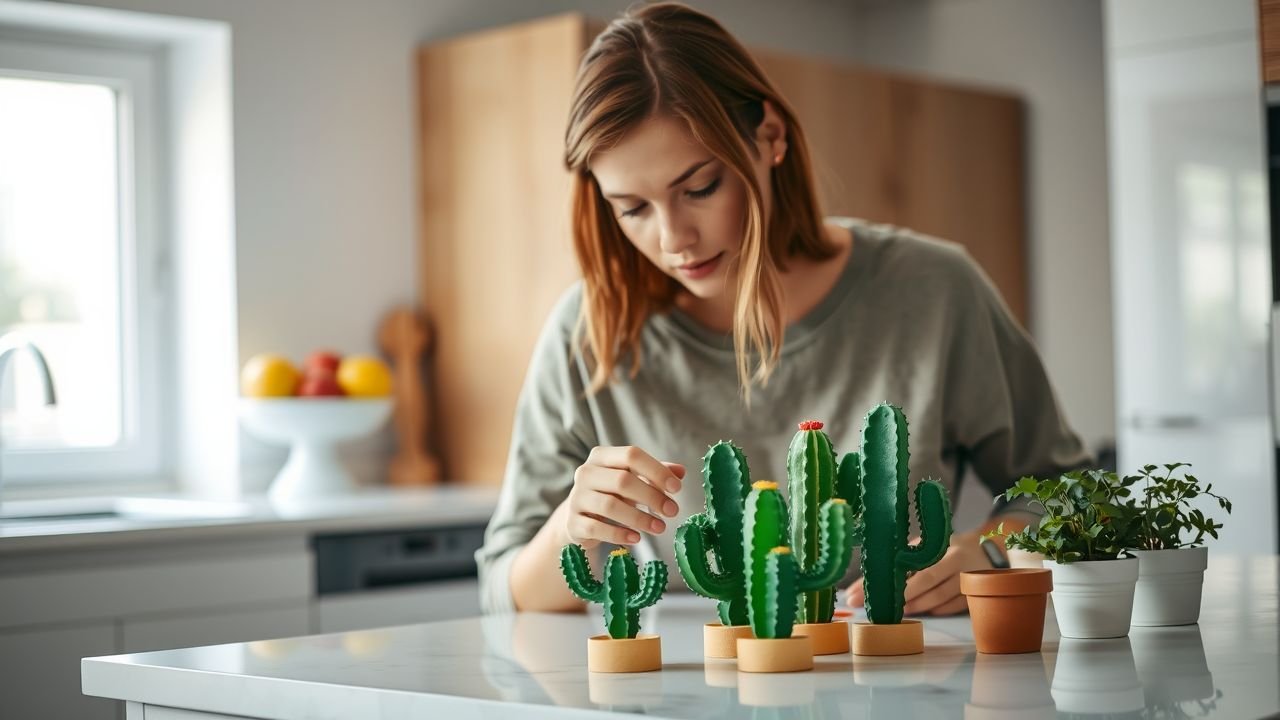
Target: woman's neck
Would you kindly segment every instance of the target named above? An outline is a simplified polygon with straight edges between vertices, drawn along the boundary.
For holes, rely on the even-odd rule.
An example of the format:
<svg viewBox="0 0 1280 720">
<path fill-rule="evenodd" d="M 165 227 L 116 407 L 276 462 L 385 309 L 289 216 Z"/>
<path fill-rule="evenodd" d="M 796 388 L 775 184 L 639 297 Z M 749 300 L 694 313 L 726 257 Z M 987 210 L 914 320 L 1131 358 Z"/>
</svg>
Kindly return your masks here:
<svg viewBox="0 0 1280 720">
<path fill-rule="evenodd" d="M 852 238 L 847 229 L 836 225 L 825 225 L 824 229 L 836 249 L 836 255 L 825 260 L 799 258 L 792 260 L 786 273 L 780 274 L 784 323 L 790 325 L 802 318 L 815 308 L 834 288 L 847 261 L 852 248 Z M 732 288 L 727 288 L 725 292 L 713 298 L 700 299 L 683 290 L 677 296 L 675 302 L 680 309 L 700 324 L 716 332 L 732 333 L 735 294 Z"/>
</svg>

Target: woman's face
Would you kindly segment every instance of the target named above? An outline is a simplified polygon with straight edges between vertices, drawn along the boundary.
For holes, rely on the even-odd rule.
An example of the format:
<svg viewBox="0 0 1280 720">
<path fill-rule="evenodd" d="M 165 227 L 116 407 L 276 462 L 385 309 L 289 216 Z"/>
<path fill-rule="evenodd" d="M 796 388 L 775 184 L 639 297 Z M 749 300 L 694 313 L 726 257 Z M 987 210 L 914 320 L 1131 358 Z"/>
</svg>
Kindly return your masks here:
<svg viewBox="0 0 1280 720">
<path fill-rule="evenodd" d="M 594 156 L 590 168 L 620 227 L 631 243 L 660 270 L 679 281 L 693 296 L 704 300 L 717 298 L 729 290 L 743 239 L 748 198 L 746 185 L 694 137 L 683 120 L 659 114 L 644 121 L 615 146 Z M 785 132 L 768 102 L 765 117 L 757 133 L 757 157 L 752 159 L 757 182 L 764 193 L 766 223 L 771 204 L 769 174 L 778 154 L 785 151 Z"/>
</svg>

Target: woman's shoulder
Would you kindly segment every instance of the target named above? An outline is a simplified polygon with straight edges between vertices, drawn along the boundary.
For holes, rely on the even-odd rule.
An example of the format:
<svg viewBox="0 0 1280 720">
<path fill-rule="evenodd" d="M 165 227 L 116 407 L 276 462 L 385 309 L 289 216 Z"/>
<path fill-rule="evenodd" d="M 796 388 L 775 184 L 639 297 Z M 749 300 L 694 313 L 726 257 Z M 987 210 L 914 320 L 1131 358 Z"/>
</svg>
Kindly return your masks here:
<svg viewBox="0 0 1280 720">
<path fill-rule="evenodd" d="M 970 292 L 987 282 L 982 271 L 963 245 L 900 226 L 847 217 L 836 217 L 829 220 L 849 229 L 854 235 L 853 255 L 866 264 L 877 285 L 909 292 L 928 289 L 934 292 L 948 290 Z"/>
</svg>

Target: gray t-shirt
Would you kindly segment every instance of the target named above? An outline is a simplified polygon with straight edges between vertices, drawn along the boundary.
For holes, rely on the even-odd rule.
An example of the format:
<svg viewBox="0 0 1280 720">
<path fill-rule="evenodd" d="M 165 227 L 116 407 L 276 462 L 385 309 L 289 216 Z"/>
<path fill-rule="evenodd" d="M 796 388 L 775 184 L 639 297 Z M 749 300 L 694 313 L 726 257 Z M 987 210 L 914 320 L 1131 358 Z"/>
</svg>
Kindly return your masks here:
<svg viewBox="0 0 1280 720">
<path fill-rule="evenodd" d="M 1063 417 L 1033 342 L 1016 323 L 991 282 L 961 246 L 891 227 L 845 218 L 831 218 L 854 232 L 853 247 L 837 283 L 817 307 L 785 329 L 780 362 L 766 387 L 755 386 L 749 411 L 741 401 L 731 336 L 709 330 L 678 309 L 649 318 L 640 337 L 641 369 L 634 379 L 621 369 L 615 382 L 595 395 L 587 394 L 592 368 L 571 343 L 581 301 L 581 283 L 565 292 L 540 335 L 519 400 L 501 495 L 477 557 L 483 611 L 513 611 L 508 572 L 516 551 L 530 540 L 571 490 L 574 473 L 595 446 L 635 445 L 660 460 L 685 464 L 689 474 L 675 498 L 681 509 L 661 536 L 642 532 L 637 559 L 660 557 L 672 568 L 670 590 L 687 590 L 674 568 L 674 530 L 690 515 L 702 511 L 701 458 L 711 443 L 733 440 L 746 454 L 752 479 L 785 480 L 787 447 L 801 420 L 822 420 L 838 454 L 858 449 L 864 414 L 880 401 L 901 406 L 909 423 L 911 479 L 936 478 L 954 494 L 962 459 L 993 492 L 1001 492 L 1020 476 L 1054 474 L 1089 463 L 1090 457 Z"/>
</svg>

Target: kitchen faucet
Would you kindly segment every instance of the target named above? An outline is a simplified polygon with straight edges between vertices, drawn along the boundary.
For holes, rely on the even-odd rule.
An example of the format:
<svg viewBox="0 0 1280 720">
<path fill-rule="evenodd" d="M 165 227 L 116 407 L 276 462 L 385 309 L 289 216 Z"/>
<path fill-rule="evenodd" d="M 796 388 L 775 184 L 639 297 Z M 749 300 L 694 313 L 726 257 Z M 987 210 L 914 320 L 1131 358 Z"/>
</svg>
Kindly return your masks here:
<svg viewBox="0 0 1280 720">
<path fill-rule="evenodd" d="M 3 380 L 4 373 L 11 355 L 16 351 L 24 349 L 29 351 L 36 361 L 36 365 L 41 375 L 46 405 L 56 405 L 56 399 L 52 377 L 46 359 L 37 346 L 22 337 L 17 333 L 11 333 L 0 335 L 0 384 Z M 2 500 L 3 482 L 3 472 L 0 466 L 0 500 Z"/>
</svg>

